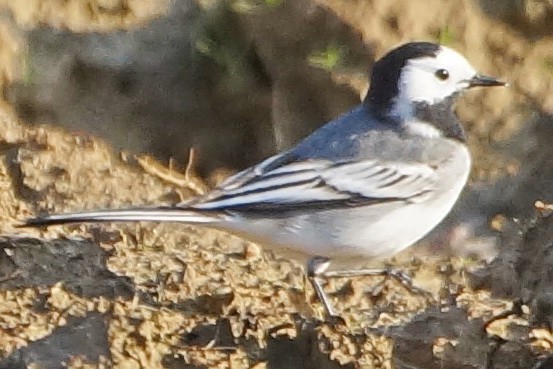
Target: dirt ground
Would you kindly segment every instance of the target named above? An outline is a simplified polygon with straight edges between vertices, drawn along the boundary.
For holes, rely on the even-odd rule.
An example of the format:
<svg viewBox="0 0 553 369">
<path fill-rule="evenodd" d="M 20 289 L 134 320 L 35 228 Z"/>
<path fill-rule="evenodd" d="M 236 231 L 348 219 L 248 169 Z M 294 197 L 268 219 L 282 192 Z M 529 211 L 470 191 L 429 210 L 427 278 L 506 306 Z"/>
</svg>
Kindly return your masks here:
<svg viewBox="0 0 553 369">
<path fill-rule="evenodd" d="M 413 276 L 415 285 L 429 291 L 432 297 L 413 294 L 397 281 L 381 277 L 331 280 L 324 285 L 345 322 L 344 326 L 324 322 L 323 309 L 304 278 L 301 264 L 266 254 L 256 245 L 222 232 L 173 224 L 130 224 L 51 227 L 47 229 L 17 229 L 20 220 L 37 213 L 175 203 L 209 187 L 191 171 L 183 175 L 142 156 L 112 148 L 112 142 L 94 136 L 49 125 L 31 125 L 22 116 L 14 95 L 6 94 L 0 104 L 0 288 L 0 368 L 341 368 L 521 368 L 544 369 L 553 367 L 553 343 L 549 245 L 553 219 L 546 204 L 536 211 L 531 204 L 541 196 L 524 188 L 511 194 L 531 209 L 529 220 L 498 216 L 490 223 L 499 235 L 499 256 L 489 264 L 468 254 L 444 252 L 443 244 L 416 248 L 394 258 L 389 264 Z M 477 165 L 469 193 L 459 211 L 457 222 L 471 220 L 471 205 L 497 199 L 504 182 L 483 182 L 487 179 L 519 173 L 544 181 L 551 179 L 547 155 L 527 156 L 536 165 L 527 173 L 518 148 L 507 145 L 496 151 L 484 149 L 483 143 L 506 140 L 519 132 L 521 123 L 530 116 L 546 116 L 552 111 L 551 75 L 541 73 L 543 59 L 553 54 L 551 38 L 530 45 L 524 36 L 498 21 L 489 20 L 469 2 L 435 8 L 437 12 L 467 12 L 472 15 L 460 34 L 468 55 L 487 71 L 496 69 L 514 82 L 513 92 L 469 97 L 461 108 L 463 120 L 469 121 Z M 18 62 L 28 46 L 28 29 L 51 27 L 78 33 L 124 31 L 149 24 L 170 10 L 169 2 L 129 1 L 35 1 L 24 2 L 0 1 L 18 31 L 0 23 L 0 65 L 2 86 L 8 91 L 23 78 L 25 68 Z M 382 42 L 368 42 L 374 29 L 384 27 L 382 21 L 362 23 L 362 15 L 371 10 L 390 22 L 390 15 L 404 12 L 413 18 L 414 7 L 387 6 L 380 1 L 343 3 L 323 0 L 324 8 L 358 30 L 377 55 L 410 30 L 418 37 L 426 31 L 396 18 L 397 33 Z M 326 77 L 352 89 L 343 101 L 365 89 L 356 71 L 333 71 Z M 477 24 L 485 31 L 491 21 L 496 31 L 480 49 L 469 50 L 477 43 L 469 30 Z M 270 15 L 243 21 L 255 32 Z M 515 169 L 499 153 L 519 153 Z M 507 53 L 509 57 L 487 63 L 483 55 Z M 281 97 L 287 83 L 275 83 L 272 93 Z M 297 111 L 285 112 L 275 101 L 274 110 L 289 117 L 296 117 Z M 257 46 L 262 59 L 271 54 L 270 46 Z M 512 61 L 524 54 L 530 55 L 514 69 Z M 492 215 L 508 208 L 502 204 L 488 210 Z M 60 94 L 57 106 L 73 107 Z M 489 102 L 471 109 L 470 104 L 481 98 Z M 280 70 L 281 81 L 287 82 L 290 76 Z M 212 2 L 199 0 L 198 6 L 209 7 Z M 427 22 L 442 15 L 429 12 Z M 536 187 L 547 188 L 543 183 L 536 180 Z M 497 117 L 491 122 L 481 117 Z"/>
</svg>

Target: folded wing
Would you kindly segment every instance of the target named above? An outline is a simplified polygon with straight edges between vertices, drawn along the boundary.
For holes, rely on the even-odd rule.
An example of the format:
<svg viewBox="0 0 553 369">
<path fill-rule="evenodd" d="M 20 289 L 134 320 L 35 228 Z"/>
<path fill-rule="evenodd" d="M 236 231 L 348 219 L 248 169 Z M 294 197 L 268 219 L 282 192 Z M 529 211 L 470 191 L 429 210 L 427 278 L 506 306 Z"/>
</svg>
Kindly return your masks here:
<svg viewBox="0 0 553 369">
<path fill-rule="evenodd" d="M 391 201 L 422 202 L 435 189 L 436 175 L 434 169 L 427 165 L 416 163 L 385 162 L 374 160 L 332 162 L 328 160 L 314 159 L 302 161 L 286 160 L 279 158 L 270 162 L 264 162 L 257 166 L 230 178 L 218 189 L 190 207 L 205 210 L 230 210 L 267 209 L 274 210 L 335 203 L 356 205 Z"/>
</svg>

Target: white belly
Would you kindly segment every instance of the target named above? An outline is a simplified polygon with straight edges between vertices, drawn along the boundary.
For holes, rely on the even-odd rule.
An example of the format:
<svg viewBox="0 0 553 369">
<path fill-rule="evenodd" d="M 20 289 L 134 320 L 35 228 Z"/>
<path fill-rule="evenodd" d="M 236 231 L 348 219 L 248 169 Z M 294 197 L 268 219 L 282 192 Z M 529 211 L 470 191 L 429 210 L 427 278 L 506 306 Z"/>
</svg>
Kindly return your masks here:
<svg viewBox="0 0 553 369">
<path fill-rule="evenodd" d="M 276 253 L 301 259 L 307 259 L 313 256 L 322 256 L 334 259 L 371 259 L 391 256 L 411 245 L 423 237 L 442 221 L 454 205 L 466 183 L 470 170 L 470 153 L 464 146 L 444 165 L 439 167 L 436 173 L 440 181 L 432 196 L 419 203 L 393 202 L 375 205 L 318 211 L 271 221 L 263 219 L 233 227 L 236 233 L 260 243 L 262 247 L 274 249 Z"/>
</svg>

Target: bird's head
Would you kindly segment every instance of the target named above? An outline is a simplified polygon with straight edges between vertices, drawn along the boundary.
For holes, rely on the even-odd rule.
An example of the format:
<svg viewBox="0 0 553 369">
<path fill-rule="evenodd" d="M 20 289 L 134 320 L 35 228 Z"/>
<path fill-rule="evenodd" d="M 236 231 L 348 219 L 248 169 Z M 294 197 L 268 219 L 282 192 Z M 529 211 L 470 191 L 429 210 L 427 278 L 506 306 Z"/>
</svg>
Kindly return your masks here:
<svg viewBox="0 0 553 369">
<path fill-rule="evenodd" d="M 428 42 L 411 42 L 392 50 L 373 65 L 370 88 L 366 101 L 389 115 L 402 119 L 406 119 L 413 115 L 417 104 L 422 104 L 426 106 L 441 105 L 445 100 L 451 108 L 457 96 L 465 90 L 474 87 L 504 86 L 505 82 L 497 79 L 479 74 L 461 54 L 447 47 Z"/>
</svg>

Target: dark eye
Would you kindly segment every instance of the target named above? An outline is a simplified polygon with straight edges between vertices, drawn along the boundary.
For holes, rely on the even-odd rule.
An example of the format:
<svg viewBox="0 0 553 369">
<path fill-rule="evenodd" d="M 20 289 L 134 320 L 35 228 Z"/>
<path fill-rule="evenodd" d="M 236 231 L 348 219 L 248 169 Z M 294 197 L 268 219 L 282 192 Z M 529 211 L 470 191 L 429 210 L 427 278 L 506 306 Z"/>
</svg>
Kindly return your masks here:
<svg viewBox="0 0 553 369">
<path fill-rule="evenodd" d="M 442 81 L 444 81 L 448 79 L 449 77 L 449 72 L 445 69 L 440 69 L 435 72 L 436 79 L 437 78 Z"/>
</svg>

